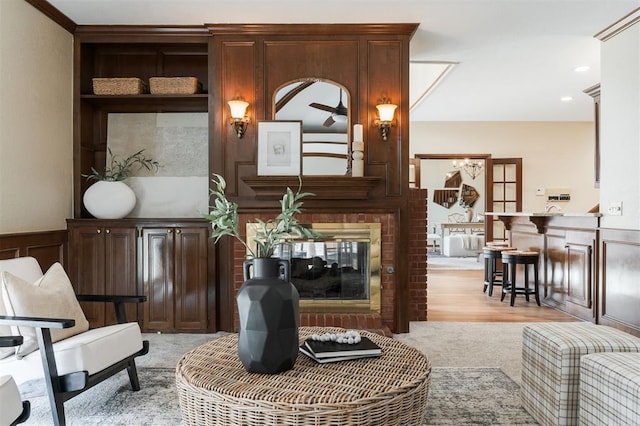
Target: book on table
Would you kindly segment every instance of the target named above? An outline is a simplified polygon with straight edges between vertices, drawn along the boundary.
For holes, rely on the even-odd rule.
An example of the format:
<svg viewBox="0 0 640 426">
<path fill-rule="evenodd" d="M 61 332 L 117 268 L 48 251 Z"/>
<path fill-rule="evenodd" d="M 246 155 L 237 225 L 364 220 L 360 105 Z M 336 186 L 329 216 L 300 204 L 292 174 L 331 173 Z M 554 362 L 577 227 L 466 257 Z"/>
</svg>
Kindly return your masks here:
<svg viewBox="0 0 640 426">
<path fill-rule="evenodd" d="M 346 344 L 328 341 L 320 341 L 309 338 L 305 340 L 304 345 L 313 356 L 318 359 L 327 358 L 334 358 L 344 356 L 378 356 L 382 354 L 382 349 L 376 344 L 365 336 L 362 336 L 360 342 L 353 344 Z"/>
<path fill-rule="evenodd" d="M 330 363 L 342 361 L 354 360 L 368 358 L 377 357 L 381 355 L 381 353 L 368 355 L 344 355 L 332 357 L 317 358 L 309 349 L 306 345 L 302 344 L 299 348 L 299 351 L 303 354 L 317 362 L 322 364 L 326 363 Z"/>
</svg>

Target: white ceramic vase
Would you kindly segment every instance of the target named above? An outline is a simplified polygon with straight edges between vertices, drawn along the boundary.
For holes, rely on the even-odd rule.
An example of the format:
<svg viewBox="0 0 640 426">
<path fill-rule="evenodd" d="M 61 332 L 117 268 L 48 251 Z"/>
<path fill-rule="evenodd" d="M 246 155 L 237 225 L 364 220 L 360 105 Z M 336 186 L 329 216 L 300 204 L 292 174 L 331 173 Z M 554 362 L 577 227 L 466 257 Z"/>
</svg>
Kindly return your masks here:
<svg viewBox="0 0 640 426">
<path fill-rule="evenodd" d="M 102 219 L 118 219 L 123 218 L 129 214 L 135 206 L 136 202 L 136 196 L 133 190 L 122 181 L 97 181 L 86 190 L 83 197 L 83 201 L 86 208 L 95 218 Z"/>
</svg>

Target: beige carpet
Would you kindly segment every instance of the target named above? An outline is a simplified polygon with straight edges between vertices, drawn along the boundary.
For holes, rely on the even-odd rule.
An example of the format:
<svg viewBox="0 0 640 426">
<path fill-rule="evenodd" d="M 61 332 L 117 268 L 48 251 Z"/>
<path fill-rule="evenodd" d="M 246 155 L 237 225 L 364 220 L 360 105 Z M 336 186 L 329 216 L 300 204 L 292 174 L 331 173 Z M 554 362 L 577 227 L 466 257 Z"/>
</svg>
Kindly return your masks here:
<svg viewBox="0 0 640 426">
<path fill-rule="evenodd" d="M 411 322 L 409 333 L 396 335 L 393 337 L 420 350 L 428 356 L 434 367 L 494 367 L 502 369 L 511 379 L 520 385 L 522 329 L 527 323 L 438 322 L 427 321 L 425 322 Z"/>
<path fill-rule="evenodd" d="M 420 350 L 428 356 L 434 367 L 499 367 L 516 382 L 520 383 L 522 329 L 526 323 L 439 322 L 427 321 L 425 322 L 411 322 L 409 333 L 393 335 L 395 338 Z M 142 367 L 150 366 L 171 368 L 175 366 L 182 354 L 197 346 L 227 333 L 220 332 L 215 334 L 145 334 L 144 338 L 150 340 L 152 351 L 147 355 L 138 359 L 138 364 Z"/>
</svg>

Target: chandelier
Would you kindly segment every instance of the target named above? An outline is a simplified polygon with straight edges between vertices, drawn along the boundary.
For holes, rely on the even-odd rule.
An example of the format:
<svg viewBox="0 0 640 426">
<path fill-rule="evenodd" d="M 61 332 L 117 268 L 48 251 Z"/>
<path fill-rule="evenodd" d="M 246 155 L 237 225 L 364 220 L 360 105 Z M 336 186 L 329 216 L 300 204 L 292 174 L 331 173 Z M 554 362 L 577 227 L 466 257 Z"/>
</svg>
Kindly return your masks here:
<svg viewBox="0 0 640 426">
<path fill-rule="evenodd" d="M 453 165 L 454 169 L 463 171 L 469 176 L 474 179 L 482 173 L 484 166 L 484 162 L 481 160 L 473 160 L 465 159 L 461 161 L 453 160 Z"/>
</svg>

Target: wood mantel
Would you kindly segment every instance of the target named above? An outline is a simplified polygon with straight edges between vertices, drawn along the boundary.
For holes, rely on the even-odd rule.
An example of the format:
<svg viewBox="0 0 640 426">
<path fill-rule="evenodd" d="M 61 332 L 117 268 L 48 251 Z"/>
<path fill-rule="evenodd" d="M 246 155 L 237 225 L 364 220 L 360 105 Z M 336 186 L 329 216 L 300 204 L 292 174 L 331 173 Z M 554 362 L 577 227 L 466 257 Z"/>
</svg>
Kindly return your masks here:
<svg viewBox="0 0 640 426">
<path fill-rule="evenodd" d="M 304 191 L 313 193 L 317 199 L 339 199 L 343 200 L 352 199 L 367 199 L 370 190 L 374 188 L 382 179 L 374 176 L 362 177 L 340 176 L 303 176 L 302 181 L 302 186 Z M 295 190 L 299 185 L 298 176 L 250 176 L 241 178 L 255 193 L 256 198 L 261 199 L 280 199 L 287 187 Z"/>
</svg>

